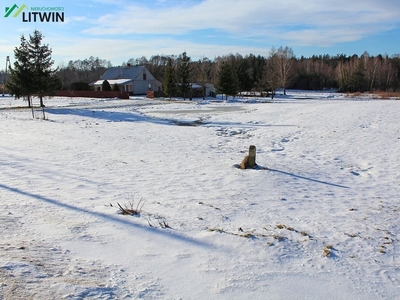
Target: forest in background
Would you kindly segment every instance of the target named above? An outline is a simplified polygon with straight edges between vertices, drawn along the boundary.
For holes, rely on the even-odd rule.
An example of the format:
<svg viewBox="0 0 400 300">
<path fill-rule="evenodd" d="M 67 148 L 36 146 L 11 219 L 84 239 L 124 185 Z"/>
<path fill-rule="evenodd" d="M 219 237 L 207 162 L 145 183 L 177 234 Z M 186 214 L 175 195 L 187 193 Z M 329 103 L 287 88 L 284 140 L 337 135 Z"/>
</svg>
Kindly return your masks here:
<svg viewBox="0 0 400 300">
<path fill-rule="evenodd" d="M 156 79 L 164 83 L 166 74 L 172 74 L 174 82 L 178 84 L 182 82 L 210 83 L 214 84 L 219 92 L 231 95 L 239 94 L 243 92 L 252 92 L 273 91 L 279 88 L 288 89 L 295 89 L 316 90 L 333 88 L 345 92 L 375 92 L 379 91 L 394 92 L 400 92 L 400 54 L 390 56 L 386 55 L 371 56 L 365 51 L 361 56 L 340 54 L 335 56 L 323 55 L 297 58 L 290 47 L 281 47 L 277 49 L 272 49 L 267 57 L 250 54 L 244 56 L 240 54 L 230 54 L 216 57 L 212 60 L 206 57 L 198 60 L 191 60 L 185 52 L 179 55 L 153 55 L 148 59 L 144 56 L 137 58 L 131 58 L 120 66 L 146 66 Z M 103 73 L 112 66 L 111 62 L 97 57 L 90 57 L 82 60 L 71 61 L 67 64 L 59 65 L 57 73 L 62 82 L 62 88 L 75 90 L 86 89 L 89 83 L 98 80 Z M 173 70 L 167 70 L 169 62 Z"/>
</svg>

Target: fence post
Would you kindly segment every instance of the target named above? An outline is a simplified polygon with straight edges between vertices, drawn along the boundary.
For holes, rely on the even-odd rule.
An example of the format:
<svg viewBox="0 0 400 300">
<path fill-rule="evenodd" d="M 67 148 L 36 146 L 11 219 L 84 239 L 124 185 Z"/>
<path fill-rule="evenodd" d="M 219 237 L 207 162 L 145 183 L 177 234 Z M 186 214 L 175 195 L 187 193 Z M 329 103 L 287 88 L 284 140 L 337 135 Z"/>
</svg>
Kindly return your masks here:
<svg viewBox="0 0 400 300">
<path fill-rule="evenodd" d="M 249 154 L 245 156 L 245 157 L 239 166 L 242 169 L 253 168 L 257 166 L 256 161 L 256 148 L 254 145 L 250 145 L 249 150 Z"/>
<path fill-rule="evenodd" d="M 256 147 L 254 145 L 250 145 L 249 149 L 248 164 L 248 168 L 252 168 L 256 166 Z"/>
</svg>

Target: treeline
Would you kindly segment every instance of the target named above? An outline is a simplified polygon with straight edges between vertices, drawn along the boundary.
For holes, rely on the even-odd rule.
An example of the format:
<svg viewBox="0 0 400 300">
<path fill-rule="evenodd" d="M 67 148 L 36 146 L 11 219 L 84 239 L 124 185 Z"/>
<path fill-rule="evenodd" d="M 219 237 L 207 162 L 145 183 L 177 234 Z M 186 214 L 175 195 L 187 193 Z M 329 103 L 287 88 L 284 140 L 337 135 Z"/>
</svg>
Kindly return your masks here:
<svg viewBox="0 0 400 300">
<path fill-rule="evenodd" d="M 325 55 L 296 58 L 291 47 L 281 47 L 271 50 L 268 56 L 232 54 L 216 57 L 212 60 L 206 57 L 198 60 L 191 60 L 185 53 L 178 55 L 154 55 L 148 59 L 144 56 L 123 62 L 121 66 L 146 66 L 153 75 L 160 81 L 164 83 L 166 80 L 165 76 L 172 76 L 178 88 L 183 81 L 202 83 L 206 82 L 214 84 L 217 88 L 219 93 L 234 95 L 243 92 L 252 92 L 273 91 L 279 88 L 288 89 L 305 89 L 314 90 L 326 88 L 334 88 L 344 92 L 385 91 L 400 91 L 400 54 L 391 56 L 385 55 L 372 56 L 365 52 L 360 56 L 356 55 L 350 56 L 343 54 L 333 56 Z M 61 65 L 58 70 L 58 74 L 63 83 L 63 88 L 77 88 L 81 83 L 85 88 L 88 83 L 98 80 L 108 67 L 112 66 L 109 61 L 97 58 L 91 57 L 83 60 L 71 61 L 66 65 Z M 179 74 L 183 58 L 187 66 L 184 77 Z M 167 70 L 170 63 L 172 70 Z"/>
<path fill-rule="evenodd" d="M 245 92 L 273 91 L 278 88 L 289 89 L 302 89 L 315 90 L 327 88 L 334 88 L 344 92 L 385 91 L 400 91 L 400 55 L 382 55 L 372 56 L 365 52 L 360 56 L 356 55 L 348 56 L 344 54 L 333 56 L 325 55 L 296 58 L 291 47 L 281 47 L 277 49 L 272 49 L 267 57 L 251 54 L 244 56 L 240 54 L 231 54 L 217 57 L 213 60 L 205 58 L 195 61 L 190 61 L 191 69 L 191 76 L 194 81 L 199 82 L 206 80 L 221 89 L 221 85 L 230 86 L 230 94 Z M 145 65 L 157 79 L 163 82 L 169 58 L 177 70 L 183 55 L 175 56 L 156 55 L 147 60 L 146 57 L 131 59 L 122 65 Z"/>
<path fill-rule="evenodd" d="M 57 73 L 61 80 L 63 89 L 80 90 L 85 90 L 89 89 L 89 83 L 99 80 L 101 75 L 103 75 L 106 70 L 112 66 L 111 62 L 100 58 L 92 56 L 88 58 L 83 60 L 69 61 L 68 65 L 61 64 L 58 69 L 58 73 Z"/>
<path fill-rule="evenodd" d="M 371 56 L 365 51 L 361 56 L 355 55 L 351 56 L 347 56 L 343 54 L 332 57 L 328 55 L 296 59 L 295 64 L 296 65 L 293 76 L 294 80 L 290 88 L 305 89 L 319 89 L 333 87 L 345 92 L 384 91 L 390 92 L 395 91 L 400 91 L 400 54 L 390 56 L 386 55 Z"/>
</svg>

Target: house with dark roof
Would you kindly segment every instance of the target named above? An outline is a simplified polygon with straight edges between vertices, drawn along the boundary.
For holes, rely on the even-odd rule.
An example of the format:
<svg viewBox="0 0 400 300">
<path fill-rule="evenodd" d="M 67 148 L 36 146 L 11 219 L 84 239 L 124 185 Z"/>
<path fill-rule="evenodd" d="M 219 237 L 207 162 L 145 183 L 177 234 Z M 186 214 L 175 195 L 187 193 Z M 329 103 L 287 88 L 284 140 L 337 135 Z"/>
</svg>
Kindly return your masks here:
<svg viewBox="0 0 400 300">
<path fill-rule="evenodd" d="M 146 94 L 146 92 L 150 90 L 155 91 L 162 91 L 162 83 L 157 80 L 150 72 L 146 67 L 142 66 L 131 66 L 129 65 L 125 67 L 113 67 L 109 69 L 101 76 L 99 80 L 93 83 L 94 87 L 96 91 L 101 91 L 104 80 L 108 81 L 112 88 L 117 85 L 121 91 L 127 91 L 131 95 L 141 95 Z"/>
</svg>

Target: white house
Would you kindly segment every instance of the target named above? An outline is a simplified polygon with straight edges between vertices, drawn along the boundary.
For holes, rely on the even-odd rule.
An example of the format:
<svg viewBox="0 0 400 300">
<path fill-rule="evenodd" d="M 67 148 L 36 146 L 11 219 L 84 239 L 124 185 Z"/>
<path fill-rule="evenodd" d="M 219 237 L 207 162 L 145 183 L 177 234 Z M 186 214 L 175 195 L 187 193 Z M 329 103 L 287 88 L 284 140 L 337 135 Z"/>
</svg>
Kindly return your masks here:
<svg viewBox="0 0 400 300">
<path fill-rule="evenodd" d="M 113 67 L 109 69 L 101 76 L 99 80 L 93 83 L 96 91 L 101 91 L 104 80 L 108 81 L 112 88 L 117 84 L 121 91 L 128 91 L 132 95 L 140 95 L 145 94 L 149 90 L 158 91 L 162 91 L 162 83 L 155 79 L 153 75 L 149 71 L 146 67 L 142 66 L 136 66 L 134 67 L 129 65 L 125 67 Z"/>
</svg>

